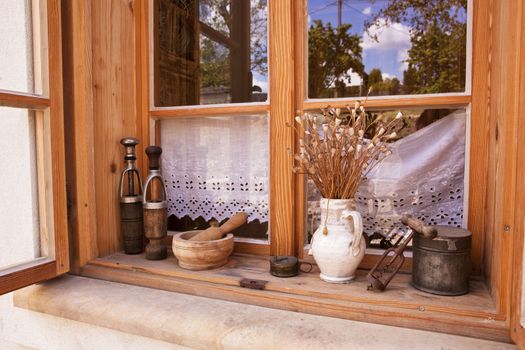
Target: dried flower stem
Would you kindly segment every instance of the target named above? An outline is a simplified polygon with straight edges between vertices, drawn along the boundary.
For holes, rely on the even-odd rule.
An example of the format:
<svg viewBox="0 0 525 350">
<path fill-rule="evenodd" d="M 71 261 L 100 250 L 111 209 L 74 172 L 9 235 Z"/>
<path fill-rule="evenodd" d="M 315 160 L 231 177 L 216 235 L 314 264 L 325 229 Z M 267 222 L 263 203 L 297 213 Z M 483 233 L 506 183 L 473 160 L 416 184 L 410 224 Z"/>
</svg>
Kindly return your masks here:
<svg viewBox="0 0 525 350">
<path fill-rule="evenodd" d="M 297 127 L 303 136 L 299 139 L 300 148 L 299 153 L 295 155 L 296 166 L 293 171 L 304 174 L 313 181 L 323 197 L 337 199 L 352 199 L 357 191 L 358 186 L 362 179 L 380 162 L 391 153 L 388 143 L 389 140 L 396 137 L 396 132 L 401 123 L 402 114 L 398 113 L 395 119 L 384 125 L 382 121 L 377 120 L 367 125 L 366 111 L 360 103 L 356 102 L 354 108 L 347 107 L 348 117 L 344 119 L 341 110 L 329 107 L 322 109 L 322 116 L 318 116 L 308 113 L 296 117 Z M 375 125 L 375 133 L 371 139 L 366 139 L 364 135 L 371 130 L 371 125 Z"/>
</svg>

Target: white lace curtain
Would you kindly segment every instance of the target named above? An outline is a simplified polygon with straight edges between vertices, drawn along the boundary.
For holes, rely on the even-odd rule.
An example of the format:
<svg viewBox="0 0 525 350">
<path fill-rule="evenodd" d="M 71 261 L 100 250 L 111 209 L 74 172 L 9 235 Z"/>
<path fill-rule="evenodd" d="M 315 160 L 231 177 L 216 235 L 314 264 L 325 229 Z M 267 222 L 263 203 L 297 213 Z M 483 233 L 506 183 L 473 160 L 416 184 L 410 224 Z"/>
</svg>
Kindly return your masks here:
<svg viewBox="0 0 525 350">
<path fill-rule="evenodd" d="M 464 110 L 459 110 L 410 135 L 391 144 L 392 154 L 377 166 L 361 184 L 356 195 L 356 209 L 363 215 L 364 231 L 369 235 L 377 233 L 387 236 L 395 233 L 402 225 L 398 224 L 402 214 L 408 213 L 431 225 L 440 225 L 463 226 L 465 155 L 465 126 L 466 116 Z M 309 185 L 308 208 L 311 232 L 319 225 L 319 193 Z"/>
<path fill-rule="evenodd" d="M 187 215 L 193 219 L 201 217 L 207 220 L 214 218 L 220 221 L 240 211 L 246 211 L 249 215 L 249 221 L 258 220 L 263 223 L 269 220 L 269 147 L 268 116 L 261 116 L 237 116 L 197 118 L 178 118 L 161 122 L 162 169 L 168 195 L 169 213 L 181 218 Z"/>
<path fill-rule="evenodd" d="M 269 218 L 269 141 L 267 116 L 242 116 L 237 117 L 180 118 L 162 122 L 161 135 L 163 175 L 165 179 L 169 203 L 169 213 L 181 218 L 187 215 L 194 220 L 200 216 L 207 220 L 214 218 L 220 221 L 239 211 L 249 212 L 249 221 L 258 220 L 265 223 Z M 357 209 L 363 214 L 365 230 L 368 234 L 379 233 L 386 235 L 396 227 L 402 213 L 409 213 L 431 224 L 463 226 L 465 142 L 465 110 L 460 110 L 392 144 L 393 154 L 379 165 L 360 186 L 356 197 Z M 317 219 L 317 199 L 309 197 L 310 215 Z"/>
</svg>

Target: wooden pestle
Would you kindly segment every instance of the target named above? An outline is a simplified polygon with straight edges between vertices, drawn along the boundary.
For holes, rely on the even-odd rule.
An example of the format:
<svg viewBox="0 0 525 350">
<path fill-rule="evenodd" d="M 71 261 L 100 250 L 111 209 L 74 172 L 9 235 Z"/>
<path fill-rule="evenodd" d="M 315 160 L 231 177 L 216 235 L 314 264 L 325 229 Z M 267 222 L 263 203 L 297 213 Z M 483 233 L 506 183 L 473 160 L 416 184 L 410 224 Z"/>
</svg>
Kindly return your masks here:
<svg viewBox="0 0 525 350">
<path fill-rule="evenodd" d="M 225 223 L 219 227 L 210 227 L 207 229 L 200 232 L 188 240 L 195 241 L 210 241 L 220 239 L 226 234 L 237 228 L 241 226 L 247 222 L 248 214 L 244 212 L 241 212 L 234 215 L 229 219 Z"/>
<path fill-rule="evenodd" d="M 437 230 L 435 227 L 426 225 L 421 221 L 409 215 L 405 215 L 401 218 L 401 222 L 412 229 L 416 232 L 423 235 L 424 236 L 431 239 L 435 238 L 437 235 Z"/>
</svg>

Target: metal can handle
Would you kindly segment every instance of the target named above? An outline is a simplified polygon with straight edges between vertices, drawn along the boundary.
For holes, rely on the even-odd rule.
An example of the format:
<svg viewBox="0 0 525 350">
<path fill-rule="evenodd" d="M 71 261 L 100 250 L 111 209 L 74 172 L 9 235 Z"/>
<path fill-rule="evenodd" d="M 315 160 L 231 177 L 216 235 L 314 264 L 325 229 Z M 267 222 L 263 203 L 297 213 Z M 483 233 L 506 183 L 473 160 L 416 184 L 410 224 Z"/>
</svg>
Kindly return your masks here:
<svg viewBox="0 0 525 350">
<path fill-rule="evenodd" d="M 299 270 L 304 273 L 310 273 L 313 269 L 313 264 L 305 261 L 299 261 Z M 309 268 L 308 270 L 304 270 L 303 271 L 302 266 L 305 265 L 309 266 Z"/>
<path fill-rule="evenodd" d="M 144 204 L 153 203 L 157 203 L 148 201 L 147 196 L 147 192 L 152 183 L 152 181 L 156 178 L 158 179 L 161 185 L 161 197 L 162 197 L 160 202 L 164 203 L 167 199 L 166 191 L 164 186 L 162 177 L 161 177 L 160 173 L 150 173 L 146 181 L 144 188 L 143 202 Z"/>
</svg>

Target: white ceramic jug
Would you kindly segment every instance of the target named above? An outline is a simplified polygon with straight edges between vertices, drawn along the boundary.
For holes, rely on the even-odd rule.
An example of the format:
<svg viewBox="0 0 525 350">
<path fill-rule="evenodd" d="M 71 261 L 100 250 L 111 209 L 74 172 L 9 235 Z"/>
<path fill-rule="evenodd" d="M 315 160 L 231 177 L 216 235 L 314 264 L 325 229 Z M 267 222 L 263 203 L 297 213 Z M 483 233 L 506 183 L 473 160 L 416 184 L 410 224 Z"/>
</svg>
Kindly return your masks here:
<svg viewBox="0 0 525 350">
<path fill-rule="evenodd" d="M 354 279 L 356 271 L 365 254 L 366 242 L 362 238 L 363 228 L 362 219 L 360 213 L 354 210 L 354 201 L 350 199 L 328 199 L 324 198 L 320 200 L 321 212 L 321 224 L 314 234 L 311 243 L 311 252 L 320 270 L 320 278 L 325 281 L 333 283 L 344 283 Z"/>
</svg>

